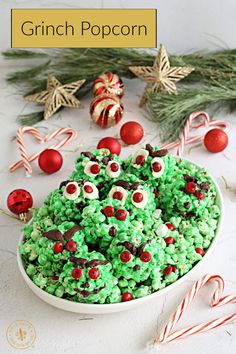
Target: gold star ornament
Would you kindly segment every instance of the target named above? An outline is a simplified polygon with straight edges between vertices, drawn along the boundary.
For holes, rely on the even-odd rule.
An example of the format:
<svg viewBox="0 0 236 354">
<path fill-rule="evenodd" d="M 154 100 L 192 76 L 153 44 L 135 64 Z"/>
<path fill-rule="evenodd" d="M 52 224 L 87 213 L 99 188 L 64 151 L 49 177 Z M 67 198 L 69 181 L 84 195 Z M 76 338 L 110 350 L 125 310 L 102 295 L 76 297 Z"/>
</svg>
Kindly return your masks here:
<svg viewBox="0 0 236 354">
<path fill-rule="evenodd" d="M 177 92 L 176 83 L 191 73 L 195 69 L 191 67 L 171 67 L 167 53 L 164 45 L 161 45 L 156 58 L 152 67 L 140 67 L 132 66 L 128 69 L 133 72 L 136 76 L 147 83 L 143 94 L 140 101 L 140 106 L 143 106 L 146 101 L 146 93 L 151 92 L 165 92 L 169 94 L 175 93 Z"/>
<path fill-rule="evenodd" d="M 80 89 L 80 88 L 86 80 L 81 80 L 70 83 L 63 85 L 52 75 L 49 75 L 47 81 L 47 89 L 38 93 L 26 96 L 25 95 L 25 100 L 45 104 L 44 115 L 44 119 L 46 120 L 52 116 L 61 106 L 67 107 L 73 107 L 77 108 L 81 106 L 80 102 L 74 95 L 75 92 Z"/>
</svg>

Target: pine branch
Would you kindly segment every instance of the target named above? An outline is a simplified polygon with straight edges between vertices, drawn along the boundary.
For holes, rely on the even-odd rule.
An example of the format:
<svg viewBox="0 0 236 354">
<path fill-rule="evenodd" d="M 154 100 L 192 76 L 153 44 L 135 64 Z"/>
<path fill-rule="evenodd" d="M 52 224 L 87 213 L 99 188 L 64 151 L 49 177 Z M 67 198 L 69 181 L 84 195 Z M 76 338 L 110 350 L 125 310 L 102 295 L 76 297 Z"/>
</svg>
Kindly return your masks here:
<svg viewBox="0 0 236 354">
<path fill-rule="evenodd" d="M 159 129 L 159 133 L 162 143 L 170 142 L 178 138 L 186 122 L 187 118 L 192 112 L 206 110 L 215 113 L 219 110 L 224 109 L 229 112 L 236 111 L 236 82 L 232 82 L 230 86 L 216 85 L 203 88 L 186 88 L 178 91 L 180 92 L 176 95 L 170 95 L 163 93 L 159 94 L 151 93 L 147 95 L 148 102 L 147 105 L 147 110 L 152 120 L 158 123 Z"/>
</svg>

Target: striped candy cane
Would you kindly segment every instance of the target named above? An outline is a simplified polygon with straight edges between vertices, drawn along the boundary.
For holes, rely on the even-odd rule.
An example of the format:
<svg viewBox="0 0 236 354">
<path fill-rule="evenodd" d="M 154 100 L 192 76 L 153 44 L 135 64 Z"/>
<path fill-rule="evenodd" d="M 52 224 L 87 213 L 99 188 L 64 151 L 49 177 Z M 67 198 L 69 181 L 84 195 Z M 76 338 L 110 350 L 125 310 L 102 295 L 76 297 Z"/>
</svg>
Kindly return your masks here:
<svg viewBox="0 0 236 354">
<path fill-rule="evenodd" d="M 236 302 L 236 295 L 222 296 L 224 288 L 224 281 L 222 277 L 218 275 L 212 275 L 206 274 L 197 281 L 186 295 L 171 317 L 170 321 L 166 325 L 164 329 L 161 334 L 151 343 L 155 345 L 157 344 L 161 345 L 174 340 L 183 338 L 187 336 L 192 335 L 196 333 L 201 333 L 209 330 L 215 328 L 234 322 L 236 319 L 236 313 L 226 316 L 221 317 L 208 322 L 203 323 L 198 325 L 188 327 L 181 330 L 176 331 L 172 333 L 173 328 L 179 321 L 185 312 L 187 308 L 204 285 L 209 282 L 213 281 L 217 281 L 217 287 L 213 294 L 211 301 L 211 307 L 218 307 L 230 303 Z"/>
<path fill-rule="evenodd" d="M 76 138 L 77 134 L 76 130 L 69 128 L 60 128 L 50 133 L 45 136 L 43 136 L 41 132 L 35 128 L 28 126 L 23 126 L 18 129 L 17 133 L 16 138 L 19 148 L 20 154 L 22 159 L 13 164 L 9 168 L 9 172 L 13 172 L 20 167 L 24 167 L 26 171 L 26 175 L 29 176 L 32 174 L 32 168 L 30 162 L 34 161 L 40 155 L 41 151 L 30 156 L 28 155 L 23 139 L 23 134 L 26 133 L 32 134 L 40 143 L 45 143 L 58 136 L 64 134 L 69 135 L 61 141 L 52 145 L 47 149 L 53 149 L 58 150 Z"/>
<path fill-rule="evenodd" d="M 213 120 L 211 120 L 206 112 L 195 112 L 191 114 L 190 114 L 188 118 L 180 139 L 165 145 L 161 146 L 161 148 L 170 149 L 177 147 L 177 156 L 182 156 L 183 154 L 184 149 L 185 145 L 202 141 L 204 140 L 204 135 L 200 135 L 191 137 L 188 137 L 189 135 L 190 128 L 199 128 L 203 127 L 216 126 L 222 128 L 225 132 L 227 129 L 227 123 L 223 121 Z M 203 121 L 198 121 L 194 124 L 193 125 L 194 121 L 199 120 L 199 118 L 203 118 Z"/>
</svg>

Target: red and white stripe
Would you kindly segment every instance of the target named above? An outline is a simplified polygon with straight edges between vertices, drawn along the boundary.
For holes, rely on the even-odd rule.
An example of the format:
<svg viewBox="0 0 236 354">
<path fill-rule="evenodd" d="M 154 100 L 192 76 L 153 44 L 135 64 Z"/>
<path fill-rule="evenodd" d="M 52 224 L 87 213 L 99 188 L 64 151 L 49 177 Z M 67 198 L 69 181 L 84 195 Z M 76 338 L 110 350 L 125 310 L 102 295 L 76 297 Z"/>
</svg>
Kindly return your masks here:
<svg viewBox="0 0 236 354">
<path fill-rule="evenodd" d="M 206 274 L 197 281 L 186 295 L 176 310 L 160 335 L 155 339 L 154 338 L 153 344 L 163 344 L 174 340 L 183 338 L 187 336 L 192 335 L 196 333 L 200 333 L 234 322 L 236 319 L 236 313 L 226 316 L 221 317 L 198 325 L 192 326 L 173 332 L 172 331 L 175 326 L 179 321 L 185 312 L 188 307 L 204 285 L 209 282 L 213 281 L 217 281 L 217 287 L 213 294 L 211 301 L 211 307 L 218 307 L 228 303 L 236 302 L 236 295 L 230 295 L 222 297 L 222 295 L 224 288 L 224 281 L 222 277 L 218 275 L 212 275 Z"/>
<path fill-rule="evenodd" d="M 30 164 L 33 161 L 38 158 L 38 157 L 43 150 L 34 154 L 29 156 L 26 149 L 23 138 L 23 134 L 26 133 L 33 135 L 39 143 L 44 143 L 49 141 L 54 138 L 63 134 L 69 135 L 59 142 L 58 142 L 47 148 L 52 149 L 58 150 L 75 139 L 77 135 L 77 131 L 73 129 L 69 128 L 60 128 L 50 133 L 45 136 L 43 136 L 41 132 L 35 128 L 28 126 L 23 126 L 18 129 L 16 136 L 16 138 L 19 148 L 20 154 L 22 159 L 13 164 L 9 168 L 9 172 L 13 172 L 20 167 L 24 167 L 28 176 L 32 175 L 32 168 Z"/>
<path fill-rule="evenodd" d="M 92 120 L 103 128 L 107 128 L 113 126 L 118 123 L 121 119 L 123 115 L 123 106 L 119 98 L 116 96 L 109 94 L 103 94 L 95 97 L 92 102 L 90 108 L 90 112 Z"/>
<path fill-rule="evenodd" d="M 189 136 L 189 132 L 191 128 L 195 128 L 195 129 L 204 127 L 208 127 L 213 126 L 221 128 L 225 131 L 227 130 L 228 126 L 226 122 L 222 121 L 215 120 L 211 120 L 206 112 L 195 112 L 191 114 L 190 114 L 186 122 L 182 135 L 180 139 L 168 144 L 164 144 L 161 148 L 170 149 L 177 147 L 177 156 L 182 156 L 183 154 L 184 149 L 185 145 L 198 142 L 203 141 L 205 135 L 201 135 L 190 137 Z M 203 120 L 199 122 L 199 118 L 203 118 Z M 193 122 L 197 120 L 197 121 L 194 125 Z"/>
<path fill-rule="evenodd" d="M 124 85 L 121 79 L 120 79 L 118 75 L 111 73 L 108 73 L 101 75 L 94 81 L 92 89 L 94 96 L 100 95 L 106 93 L 116 95 L 120 98 L 123 96 L 124 92 Z"/>
</svg>

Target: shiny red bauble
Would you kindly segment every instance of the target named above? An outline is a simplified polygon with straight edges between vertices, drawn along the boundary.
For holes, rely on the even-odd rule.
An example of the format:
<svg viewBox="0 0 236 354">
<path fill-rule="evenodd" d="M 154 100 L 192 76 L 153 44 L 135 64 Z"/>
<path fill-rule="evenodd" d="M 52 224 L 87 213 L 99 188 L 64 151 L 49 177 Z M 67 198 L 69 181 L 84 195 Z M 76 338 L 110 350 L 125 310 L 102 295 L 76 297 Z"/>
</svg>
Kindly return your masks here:
<svg viewBox="0 0 236 354">
<path fill-rule="evenodd" d="M 112 137 L 106 137 L 102 139 L 98 142 L 97 149 L 100 149 L 105 148 L 109 150 L 111 154 L 113 154 L 120 155 L 121 149 L 121 145 L 118 140 Z"/>
<path fill-rule="evenodd" d="M 45 173 L 50 174 L 57 172 L 61 167 L 63 163 L 63 159 L 62 156 L 59 151 L 52 149 L 46 149 L 39 155 L 38 162 L 39 166 Z"/>
<path fill-rule="evenodd" d="M 228 144 L 228 137 L 226 133 L 222 130 L 218 128 L 216 128 L 207 132 L 207 133 L 204 138 L 204 144 L 206 148 L 209 152 L 216 153 L 223 151 L 227 146 Z"/>
<path fill-rule="evenodd" d="M 137 143 L 141 141 L 144 135 L 144 131 L 142 127 L 139 123 L 134 121 L 130 121 L 122 125 L 120 132 L 120 136 L 121 138 L 126 144 L 131 145 L 137 144 Z"/>
<path fill-rule="evenodd" d="M 29 208 L 31 208 L 33 205 L 33 199 L 30 193 L 27 191 L 23 189 L 17 189 L 15 190 L 14 190 L 8 195 L 7 202 L 8 209 L 13 213 L 17 215 L 28 212 Z"/>
</svg>

